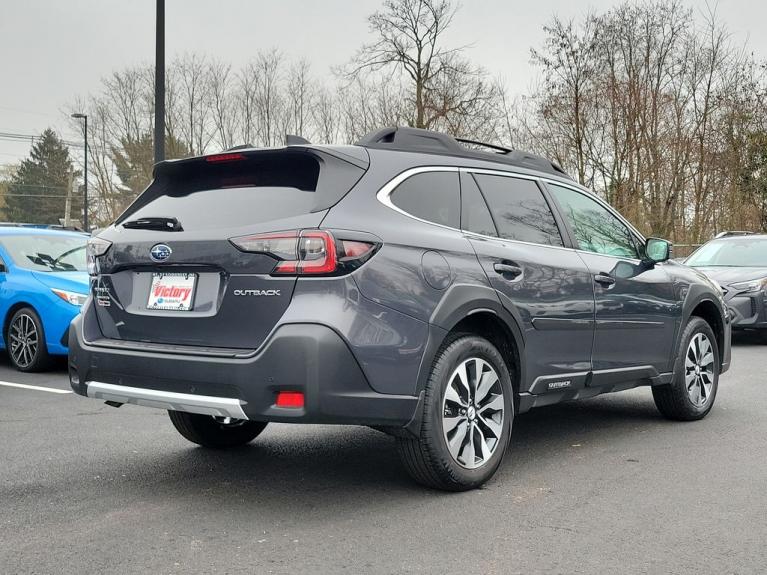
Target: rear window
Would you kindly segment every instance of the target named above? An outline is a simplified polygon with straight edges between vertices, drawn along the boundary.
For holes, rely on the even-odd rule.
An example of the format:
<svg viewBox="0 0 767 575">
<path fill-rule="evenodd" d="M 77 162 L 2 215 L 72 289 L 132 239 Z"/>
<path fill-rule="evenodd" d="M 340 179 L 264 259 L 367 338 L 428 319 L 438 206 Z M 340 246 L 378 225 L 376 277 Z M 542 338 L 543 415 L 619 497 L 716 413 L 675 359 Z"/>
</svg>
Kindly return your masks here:
<svg viewBox="0 0 767 575">
<path fill-rule="evenodd" d="M 162 166 L 155 180 L 119 219 L 117 223 L 147 217 L 175 217 L 186 230 L 225 227 L 235 227 L 296 216 L 327 209 L 336 203 L 348 192 L 365 170 L 331 156 L 321 159 L 309 153 L 294 151 L 265 152 L 260 151 L 234 161 L 214 162 L 201 159 Z"/>
</svg>

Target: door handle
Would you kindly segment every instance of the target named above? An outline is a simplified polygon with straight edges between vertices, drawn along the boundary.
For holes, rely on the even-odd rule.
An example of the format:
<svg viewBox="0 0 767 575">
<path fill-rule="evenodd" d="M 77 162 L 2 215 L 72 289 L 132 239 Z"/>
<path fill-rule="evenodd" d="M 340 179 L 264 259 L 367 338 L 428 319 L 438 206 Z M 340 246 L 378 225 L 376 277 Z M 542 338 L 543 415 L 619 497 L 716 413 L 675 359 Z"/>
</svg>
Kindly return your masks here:
<svg viewBox="0 0 767 575">
<path fill-rule="evenodd" d="M 594 276 L 594 279 L 596 282 L 605 286 L 610 286 L 616 283 L 615 278 L 605 273 L 599 273 Z"/>
<path fill-rule="evenodd" d="M 522 274 L 522 269 L 518 266 L 510 264 L 498 263 L 494 263 L 494 270 L 498 273 L 505 276 L 511 276 L 513 279 Z"/>
</svg>

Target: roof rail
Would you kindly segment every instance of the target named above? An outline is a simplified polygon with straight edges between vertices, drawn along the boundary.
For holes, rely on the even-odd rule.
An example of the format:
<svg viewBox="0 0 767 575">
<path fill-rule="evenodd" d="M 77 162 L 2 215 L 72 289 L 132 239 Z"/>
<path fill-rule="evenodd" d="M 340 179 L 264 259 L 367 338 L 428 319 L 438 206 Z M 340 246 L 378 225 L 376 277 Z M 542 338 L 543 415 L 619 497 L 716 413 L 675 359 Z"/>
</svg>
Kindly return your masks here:
<svg viewBox="0 0 767 575">
<path fill-rule="evenodd" d="M 461 144 L 466 144 L 473 145 L 490 149 L 494 150 L 498 153 L 507 154 L 513 152 L 513 150 L 505 147 L 487 143 L 468 139 L 460 138 L 455 138 L 455 140 Z"/>
<path fill-rule="evenodd" d="M 718 239 L 728 237 L 739 236 L 754 235 L 757 233 L 752 231 L 733 230 L 731 231 L 724 231 L 716 234 L 715 239 Z"/>
<path fill-rule="evenodd" d="M 496 162 L 547 172 L 562 177 L 570 178 L 559 165 L 543 157 L 521 151 L 513 150 L 504 147 L 466 139 L 458 139 L 443 133 L 422 129 L 407 127 L 387 127 L 365 135 L 357 144 L 364 147 L 382 149 L 442 154 Z M 489 152 L 467 148 L 460 143 L 488 148 L 496 151 Z"/>
</svg>

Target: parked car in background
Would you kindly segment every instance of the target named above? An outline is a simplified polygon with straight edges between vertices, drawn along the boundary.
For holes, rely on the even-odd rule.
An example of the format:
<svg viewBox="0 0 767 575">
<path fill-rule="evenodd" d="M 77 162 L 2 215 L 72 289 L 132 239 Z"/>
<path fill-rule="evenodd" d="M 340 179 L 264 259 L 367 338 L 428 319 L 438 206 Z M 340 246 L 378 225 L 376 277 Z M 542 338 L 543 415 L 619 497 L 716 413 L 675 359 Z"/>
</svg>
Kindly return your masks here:
<svg viewBox="0 0 767 575">
<path fill-rule="evenodd" d="M 67 355 L 69 323 L 78 313 L 87 296 L 89 287 L 85 253 L 87 235 L 83 233 L 49 229 L 38 229 L 28 226 L 1 226 L 0 231 L 0 315 L 3 319 L 2 346 L 7 350 L 11 363 L 21 371 L 39 371 L 48 367 L 52 355 Z"/>
<path fill-rule="evenodd" d="M 88 262 L 94 296 L 71 325 L 69 377 L 74 392 L 118 406 L 127 403 L 167 409 L 174 427 L 188 440 L 207 447 L 231 447 L 252 441 L 271 422 L 355 424 L 372 426 L 394 435 L 405 467 L 418 482 L 441 489 L 462 490 L 479 486 L 495 473 L 507 448 L 515 415 L 535 407 L 646 385 L 651 386 L 658 409 L 670 419 L 703 419 L 715 403 L 719 376 L 730 363 L 730 334 L 720 290 L 702 274 L 669 261 L 670 243 L 657 238 L 646 239 L 619 214 L 545 158 L 491 146 L 497 153 L 475 150 L 446 135 L 409 128 L 389 128 L 369 135 L 355 146 L 314 146 L 307 142 L 278 149 L 247 149 L 157 164 L 153 182 L 113 225 L 88 242 Z"/>
<path fill-rule="evenodd" d="M 732 327 L 736 330 L 752 329 L 767 330 L 767 235 L 744 232 L 724 232 L 715 239 L 703 245 L 685 260 L 685 264 L 697 269 L 720 284 L 724 294 L 724 298 L 732 317 Z"/>
</svg>

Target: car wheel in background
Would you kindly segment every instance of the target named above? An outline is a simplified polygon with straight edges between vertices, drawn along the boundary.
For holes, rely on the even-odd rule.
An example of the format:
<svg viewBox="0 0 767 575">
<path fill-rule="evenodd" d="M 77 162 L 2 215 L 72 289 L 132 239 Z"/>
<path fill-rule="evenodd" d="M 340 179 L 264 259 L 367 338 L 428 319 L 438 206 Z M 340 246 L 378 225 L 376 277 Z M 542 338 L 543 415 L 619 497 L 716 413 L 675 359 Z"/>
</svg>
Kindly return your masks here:
<svg viewBox="0 0 767 575">
<path fill-rule="evenodd" d="M 170 418 L 177 431 L 188 440 L 202 446 L 212 448 L 226 448 L 244 445 L 251 441 L 261 433 L 266 427 L 268 423 L 231 418 L 189 413 L 177 411 L 168 411 Z"/>
<path fill-rule="evenodd" d="M 419 438 L 397 437 L 398 451 L 406 469 L 417 482 L 430 487 L 452 491 L 462 491 L 478 487 L 491 478 L 498 468 L 509 443 L 513 418 L 512 386 L 508 369 L 499 351 L 487 340 L 478 336 L 462 334 L 448 341 L 438 354 L 425 389 L 423 419 Z"/>
<path fill-rule="evenodd" d="M 720 365 L 718 345 L 712 329 L 706 321 L 699 317 L 692 317 L 683 331 L 674 371 L 673 382 L 668 385 L 652 387 L 653 396 L 657 407 L 664 416 L 670 419 L 685 421 L 699 420 L 706 416 L 713 406 L 717 394 Z"/>
<path fill-rule="evenodd" d="M 16 311 L 9 322 L 5 337 L 8 354 L 12 364 L 18 370 L 24 372 L 35 372 L 44 370 L 49 367 L 50 361 L 41 320 L 35 310 L 30 307 L 25 307 Z"/>
</svg>

